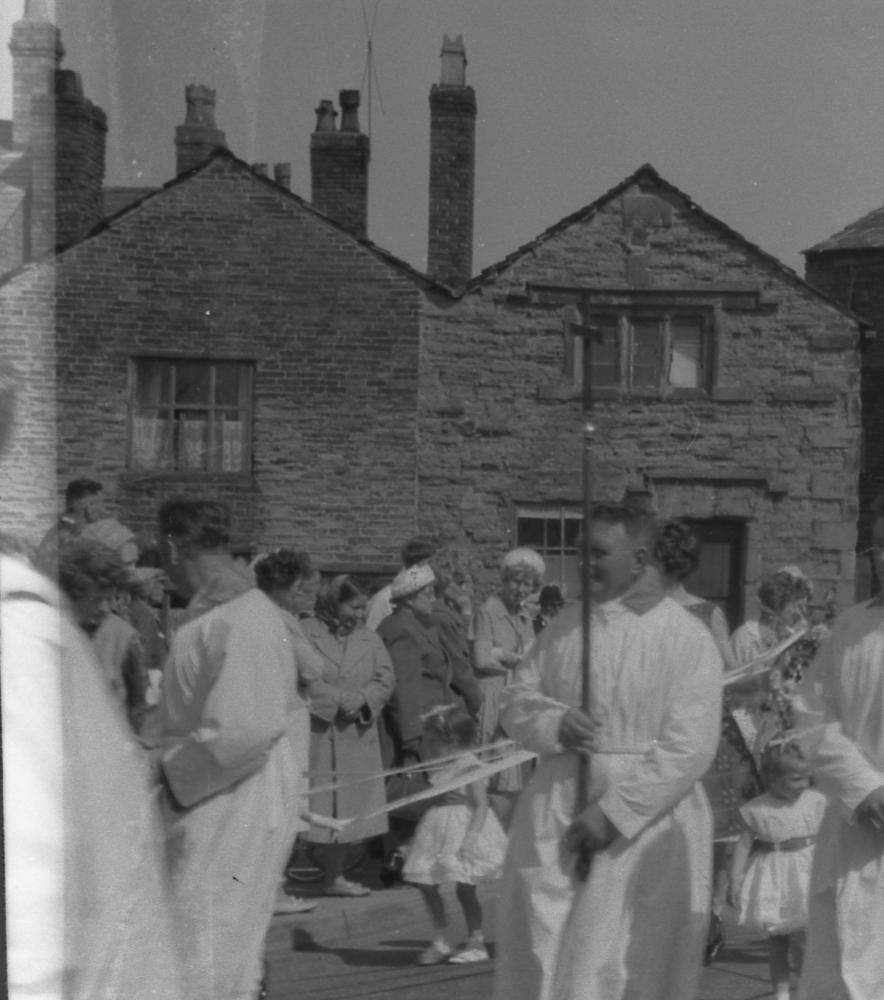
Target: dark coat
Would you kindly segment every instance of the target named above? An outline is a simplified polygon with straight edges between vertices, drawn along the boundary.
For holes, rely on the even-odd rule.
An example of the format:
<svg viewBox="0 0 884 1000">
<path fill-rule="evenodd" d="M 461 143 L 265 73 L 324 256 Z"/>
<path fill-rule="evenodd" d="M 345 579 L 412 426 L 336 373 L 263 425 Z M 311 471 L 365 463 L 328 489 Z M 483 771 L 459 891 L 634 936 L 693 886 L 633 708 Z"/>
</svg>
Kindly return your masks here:
<svg viewBox="0 0 884 1000">
<path fill-rule="evenodd" d="M 448 659 L 450 671 L 449 683 L 451 687 L 460 697 L 467 710 L 474 718 L 478 718 L 483 698 L 482 691 L 472 667 L 472 658 L 471 645 L 465 620 L 461 615 L 439 598 L 434 604 L 433 615 L 442 647 Z"/>
<path fill-rule="evenodd" d="M 401 605 L 379 625 L 377 633 L 385 643 L 391 658 L 396 680 L 394 692 L 385 712 L 385 718 L 394 749 L 394 761 L 401 762 L 403 752 L 410 752 L 420 755 L 422 724 L 420 716 L 434 706 L 454 702 L 456 695 L 450 684 L 450 666 L 439 636 L 438 624 L 433 619 L 423 623 L 408 606 Z"/>
</svg>

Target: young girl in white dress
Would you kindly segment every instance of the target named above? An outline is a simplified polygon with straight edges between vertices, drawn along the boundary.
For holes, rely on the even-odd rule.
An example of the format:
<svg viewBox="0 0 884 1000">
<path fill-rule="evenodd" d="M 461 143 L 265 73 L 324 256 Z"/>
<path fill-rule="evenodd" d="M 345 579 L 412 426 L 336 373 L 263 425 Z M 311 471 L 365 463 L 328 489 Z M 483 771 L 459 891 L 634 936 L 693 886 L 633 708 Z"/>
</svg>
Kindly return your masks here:
<svg viewBox="0 0 884 1000">
<path fill-rule="evenodd" d="M 809 886 L 815 840 L 821 823 L 826 801 L 825 796 L 810 785 L 810 771 L 797 742 L 779 742 L 768 747 L 762 757 L 762 776 L 768 790 L 739 808 L 745 827 L 734 850 L 730 874 L 731 902 L 738 911 L 738 924 L 768 934 L 771 981 L 777 1000 L 789 1000 L 790 950 L 799 976 L 807 921 Z"/>
<path fill-rule="evenodd" d="M 447 961 L 459 964 L 488 960 L 482 928 L 482 911 L 476 888 L 480 881 L 500 877 L 506 846 L 506 836 L 495 814 L 489 807 L 485 780 L 481 779 L 444 794 L 420 820 L 402 872 L 403 880 L 417 885 L 422 893 L 435 929 L 433 941 L 417 958 L 420 965 L 432 965 Z M 431 743 L 438 747 L 438 756 L 450 755 L 474 746 L 477 726 L 473 719 L 462 708 L 446 706 L 433 710 L 424 721 L 424 744 Z M 455 884 L 457 898 L 464 912 L 468 938 L 465 945 L 455 951 L 446 938 L 448 923 L 439 885 Z M 473 753 L 465 753 L 429 776 L 431 784 L 439 786 L 481 766 L 481 762 Z"/>
</svg>

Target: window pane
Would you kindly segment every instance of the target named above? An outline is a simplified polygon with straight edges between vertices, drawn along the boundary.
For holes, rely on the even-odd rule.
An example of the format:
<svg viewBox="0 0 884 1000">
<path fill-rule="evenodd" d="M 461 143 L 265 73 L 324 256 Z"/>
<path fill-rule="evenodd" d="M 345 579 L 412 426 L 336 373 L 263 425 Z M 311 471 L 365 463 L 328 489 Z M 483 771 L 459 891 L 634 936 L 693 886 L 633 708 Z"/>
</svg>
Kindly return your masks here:
<svg viewBox="0 0 884 1000">
<path fill-rule="evenodd" d="M 133 419 L 132 454 L 132 465 L 137 468 L 163 469 L 172 467 L 172 420 L 157 417 L 155 412 L 147 411 L 134 415 Z"/>
<path fill-rule="evenodd" d="M 185 414 L 178 413 L 178 469 L 208 471 L 208 413 L 188 412 Z"/>
<path fill-rule="evenodd" d="M 207 407 L 210 403 L 210 367 L 207 363 L 195 362 L 176 362 L 175 405 Z"/>
<path fill-rule="evenodd" d="M 607 387 L 619 385 L 618 365 L 619 347 L 616 321 L 605 317 L 592 320 L 592 326 L 601 331 L 601 341 L 595 340 L 584 347 L 585 355 L 590 357 L 591 371 L 590 385 L 598 387 Z"/>
<path fill-rule="evenodd" d="M 671 325 L 672 345 L 672 355 L 669 374 L 669 382 L 673 387 L 688 388 L 699 388 L 702 383 L 702 330 L 700 321 L 695 319 L 673 320 Z"/>
<path fill-rule="evenodd" d="M 545 548 L 544 541 L 544 530 L 545 520 L 541 518 L 519 517 L 517 521 L 517 546 L 529 546 L 541 551 Z"/>
<path fill-rule="evenodd" d="M 219 416 L 215 424 L 214 445 L 215 453 L 213 454 L 211 464 L 213 469 L 229 472 L 238 472 L 243 470 L 245 454 L 245 434 L 246 422 L 237 413 L 227 413 Z"/>
<path fill-rule="evenodd" d="M 566 552 L 572 551 L 576 552 L 578 547 L 578 541 L 581 531 L 583 521 L 582 517 L 567 516 L 564 522 L 564 543 L 563 547 Z"/>
<path fill-rule="evenodd" d="M 137 407 L 151 407 L 170 402 L 170 380 L 171 366 L 169 362 L 153 360 L 136 362 L 136 377 L 135 400 Z"/>
<path fill-rule="evenodd" d="M 637 320 L 632 323 L 631 362 L 631 386 L 642 388 L 656 388 L 659 383 L 660 332 L 659 320 Z"/>
<path fill-rule="evenodd" d="M 215 401 L 216 406 L 239 407 L 245 405 L 243 394 L 245 390 L 245 366 L 234 362 L 229 363 L 215 363 Z"/>
<path fill-rule="evenodd" d="M 547 548 L 551 551 L 560 551 L 562 540 L 562 526 L 560 518 L 547 521 Z"/>
</svg>

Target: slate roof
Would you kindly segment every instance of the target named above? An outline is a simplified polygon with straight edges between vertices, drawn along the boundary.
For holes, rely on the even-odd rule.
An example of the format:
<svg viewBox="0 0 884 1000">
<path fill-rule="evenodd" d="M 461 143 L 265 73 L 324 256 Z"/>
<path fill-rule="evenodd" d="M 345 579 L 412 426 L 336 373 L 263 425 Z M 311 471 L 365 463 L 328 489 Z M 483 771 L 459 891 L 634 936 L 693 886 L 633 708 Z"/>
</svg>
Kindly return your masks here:
<svg viewBox="0 0 884 1000">
<path fill-rule="evenodd" d="M 114 215 L 133 204 L 145 196 L 154 192 L 158 188 L 148 187 L 126 186 L 104 187 L 102 192 L 103 200 L 103 216 L 108 217 Z"/>
<path fill-rule="evenodd" d="M 884 249 L 884 207 L 880 207 L 864 216 L 837 233 L 807 250 L 803 251 L 804 254 L 824 253 L 841 250 Z"/>
<path fill-rule="evenodd" d="M 117 225 L 143 204 L 163 195 L 168 190 L 186 182 L 196 174 L 211 169 L 219 161 L 226 161 L 235 169 L 240 170 L 259 184 L 269 187 L 279 196 L 294 203 L 355 241 L 400 272 L 405 274 L 427 290 L 441 293 L 449 299 L 457 294 L 448 286 L 435 280 L 366 238 L 355 235 L 293 192 L 265 175 L 256 173 L 251 166 L 226 149 L 218 149 L 204 162 L 168 181 L 160 188 L 137 187 L 110 189 L 119 193 L 116 211 L 105 215 L 90 231 L 65 244 L 60 245 L 37 260 L 30 261 L 0 277 L 0 285 L 4 285 L 35 264 L 60 255 L 83 242 L 98 237 L 104 231 Z M 111 207 L 105 200 L 105 210 Z"/>
</svg>

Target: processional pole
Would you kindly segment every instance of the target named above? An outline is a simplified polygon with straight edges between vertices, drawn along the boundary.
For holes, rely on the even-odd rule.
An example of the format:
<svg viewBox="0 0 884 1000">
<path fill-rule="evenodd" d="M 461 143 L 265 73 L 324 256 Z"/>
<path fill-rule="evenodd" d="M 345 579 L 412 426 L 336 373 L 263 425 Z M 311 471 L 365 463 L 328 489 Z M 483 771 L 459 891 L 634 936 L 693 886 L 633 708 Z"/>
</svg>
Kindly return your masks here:
<svg viewBox="0 0 884 1000">
<path fill-rule="evenodd" d="M 583 528 L 582 532 L 581 563 L 582 642 L 581 647 L 581 711 L 586 715 L 590 715 L 591 620 L 590 592 L 591 588 L 591 566 L 590 561 L 591 537 L 591 522 L 593 503 L 593 481 L 592 454 L 595 429 L 593 420 L 592 377 L 592 342 L 598 331 L 590 326 L 587 306 L 585 308 L 585 328 L 581 332 L 583 340 L 583 395 L 584 423 L 582 439 Z M 590 759 L 582 753 L 579 758 L 578 781 L 576 793 L 576 816 L 580 815 L 588 805 L 588 790 L 590 774 Z M 588 877 L 591 857 L 586 851 L 578 857 L 576 869 L 579 879 L 584 880 Z"/>
</svg>

